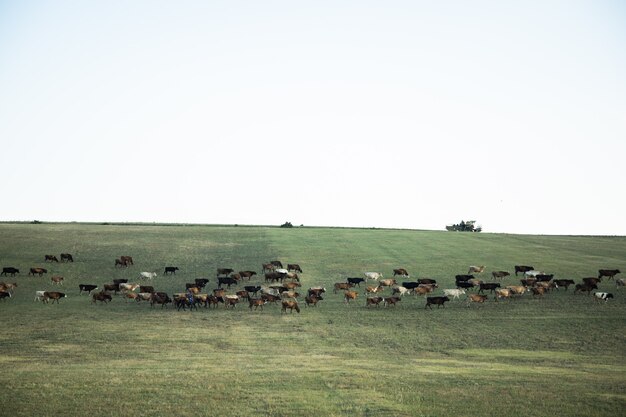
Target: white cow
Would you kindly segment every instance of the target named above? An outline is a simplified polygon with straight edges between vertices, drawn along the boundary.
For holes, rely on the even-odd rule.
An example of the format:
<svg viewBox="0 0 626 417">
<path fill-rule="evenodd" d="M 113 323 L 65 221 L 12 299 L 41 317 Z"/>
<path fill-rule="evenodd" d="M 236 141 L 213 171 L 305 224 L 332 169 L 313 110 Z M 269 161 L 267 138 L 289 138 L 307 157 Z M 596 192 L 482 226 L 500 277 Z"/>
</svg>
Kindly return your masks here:
<svg viewBox="0 0 626 417">
<path fill-rule="evenodd" d="M 377 280 L 383 277 L 383 274 L 379 272 L 365 272 L 364 275 L 366 279 Z"/>
<path fill-rule="evenodd" d="M 444 289 L 444 295 L 450 297 L 452 297 L 452 299 L 459 298 L 460 296 L 465 294 L 465 290 L 463 289 Z"/>
<path fill-rule="evenodd" d="M 392 288 L 392 295 L 398 294 L 401 296 L 402 296 L 409 293 L 409 289 L 403 286 L 395 286 L 393 287 Z"/>
<path fill-rule="evenodd" d="M 536 270 L 532 270 L 524 272 L 524 276 L 527 278 L 535 278 L 539 275 L 543 275 L 546 274 L 542 271 Z"/>
<path fill-rule="evenodd" d="M 36 291 L 35 293 L 35 297 L 34 301 L 43 301 L 47 302 L 48 297 L 45 295 L 45 291 Z"/>
<path fill-rule="evenodd" d="M 606 302 L 607 302 L 609 298 L 614 298 L 613 294 L 612 293 L 600 292 L 596 292 L 594 293 L 595 299 L 596 301 L 603 300 Z"/>
<path fill-rule="evenodd" d="M 158 273 L 154 272 L 141 272 L 139 278 L 144 279 L 152 279 L 156 277 Z"/>
</svg>

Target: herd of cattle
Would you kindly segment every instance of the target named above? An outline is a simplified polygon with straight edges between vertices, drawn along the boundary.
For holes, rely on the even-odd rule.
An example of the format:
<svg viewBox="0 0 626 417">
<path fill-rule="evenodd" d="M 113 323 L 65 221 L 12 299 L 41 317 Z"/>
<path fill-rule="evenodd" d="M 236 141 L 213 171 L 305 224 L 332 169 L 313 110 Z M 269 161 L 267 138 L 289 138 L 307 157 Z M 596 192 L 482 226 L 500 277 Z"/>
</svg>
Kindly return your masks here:
<svg viewBox="0 0 626 417">
<path fill-rule="evenodd" d="M 116 294 L 128 301 L 143 302 L 164 307 L 171 304 L 178 310 L 218 307 L 221 303 L 227 308 L 234 308 L 238 303 L 247 301 L 250 310 L 262 309 L 267 304 L 280 304 L 282 312 L 300 312 L 299 299 L 303 297 L 306 306 L 315 307 L 326 295 L 326 288 L 322 286 L 312 286 L 304 293 L 299 292 L 302 286 L 299 275 L 303 272 L 299 264 L 288 264 L 285 269 L 280 261 L 273 261 L 262 265 L 263 283 L 252 284 L 251 280 L 258 275 L 254 270 L 237 271 L 231 268 L 217 268 L 216 279 L 217 287 L 209 292 L 206 288 L 210 278 L 198 278 L 171 295 L 163 291 L 159 291 L 146 283 L 157 276 L 157 272 L 140 272 L 137 276 L 142 283 L 129 283 L 127 279 L 117 279 L 100 287 L 94 283 L 79 283 L 79 294 L 87 293 L 94 304 L 111 302 Z M 356 288 L 363 289 L 366 307 L 395 306 L 406 296 L 424 296 L 426 300 L 425 308 L 444 307 L 446 302 L 466 296 L 468 306 L 473 303 L 485 303 L 492 294 L 495 301 L 520 297 L 528 292 L 534 297 L 542 297 L 550 291 L 574 286 L 574 293 L 586 293 L 590 295 L 604 279 L 615 281 L 618 288 L 626 285 L 626 279 L 616 277 L 620 269 L 599 269 L 598 276 L 584 278 L 578 284 L 571 279 L 554 279 L 554 274 L 549 274 L 526 265 L 516 265 L 513 270 L 516 277 L 522 274 L 519 285 L 504 285 L 502 280 L 512 275 L 507 271 L 492 271 L 490 283 L 481 279 L 486 270 L 486 266 L 470 266 L 467 273 L 455 275 L 455 287 L 442 289 L 444 295 L 434 295 L 440 289 L 437 280 L 429 278 L 422 278 L 411 281 L 408 271 L 403 268 L 393 269 L 393 278 L 385 279 L 381 272 L 365 272 L 361 277 L 350 277 L 333 285 L 333 294 L 341 294 L 344 303 L 350 304 L 360 296 Z M 44 303 L 54 303 L 67 296 L 65 292 L 37 290 L 34 299 Z M 13 296 L 17 283 L 0 282 L 0 299 L 5 300 Z M 131 256 L 122 256 L 113 263 L 115 267 L 126 268 L 135 265 Z M 593 296 L 596 301 L 607 301 L 615 296 L 610 292 L 594 291 Z M 19 268 L 4 267 L 0 276 L 15 276 L 20 274 Z M 46 268 L 32 267 L 27 274 L 41 276 L 48 273 Z M 175 275 L 181 268 L 166 265 L 162 275 Z M 53 274 L 50 279 L 52 285 L 63 286 L 64 277 Z M 75 262 L 72 254 L 62 253 L 60 262 Z M 59 262 L 55 255 L 45 255 L 44 262 Z M 232 293 L 226 293 L 235 285 Z M 392 294 L 383 297 L 384 292 Z"/>
</svg>

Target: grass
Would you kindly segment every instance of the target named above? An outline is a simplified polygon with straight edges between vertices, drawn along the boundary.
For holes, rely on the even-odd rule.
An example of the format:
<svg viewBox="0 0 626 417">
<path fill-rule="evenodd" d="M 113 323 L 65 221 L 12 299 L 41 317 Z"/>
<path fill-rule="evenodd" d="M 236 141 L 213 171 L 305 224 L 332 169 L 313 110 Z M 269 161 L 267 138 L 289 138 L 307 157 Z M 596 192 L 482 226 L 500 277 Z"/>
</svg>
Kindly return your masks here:
<svg viewBox="0 0 626 417">
<path fill-rule="evenodd" d="M 617 294 L 610 303 L 597 303 L 585 295 L 556 290 L 539 300 L 527 295 L 517 300 L 467 307 L 465 302 L 450 302 L 445 309 L 424 310 L 425 300 L 408 296 L 395 308 L 366 308 L 363 293 L 355 304 L 344 305 L 341 295 L 330 292 L 317 308 L 302 308 L 302 314 L 282 314 L 278 306 L 266 306 L 264 311 L 249 311 L 246 305 L 193 312 L 178 312 L 115 299 L 110 305 L 93 305 L 87 296 L 78 294 L 78 283 L 102 284 L 123 276 L 135 282 L 140 271 L 159 271 L 154 286 L 171 294 L 198 277 L 210 277 L 214 288 L 216 267 L 259 270 L 262 263 L 275 259 L 301 264 L 303 287 L 332 284 L 367 271 L 379 271 L 391 278 L 393 268 L 404 267 L 415 277 L 435 277 L 443 288 L 453 287 L 455 274 L 467 272 L 468 265 L 485 264 L 488 270 L 512 270 L 514 264 L 528 264 L 579 282 L 582 277 L 595 275 L 600 268 L 624 268 L 625 237 L 528 236 L 392 230 L 301 228 L 45 224 L 0 224 L 0 266 L 17 266 L 23 274 L 0 279 L 19 284 L 14 298 L 0 302 L 4 326 L 0 339 L 0 392 L 1 414 L 14 416 L 49 415 L 228 416 L 257 415 L 280 416 L 438 416 L 455 414 L 462 416 L 615 416 L 626 411 L 626 367 L 625 362 L 626 300 L 610 280 L 599 287 Z M 68 295 L 58 306 L 33 302 L 34 291 L 52 289 L 48 276 L 63 274 Z M 43 255 L 71 252 L 76 260 L 74 264 L 44 264 Z M 135 267 L 115 270 L 113 260 L 121 255 L 133 255 Z M 41 278 L 25 275 L 31 266 L 47 266 L 51 273 Z M 175 277 L 161 275 L 167 264 L 181 267 Z M 504 280 L 505 285 L 519 282 L 513 276 Z"/>
</svg>

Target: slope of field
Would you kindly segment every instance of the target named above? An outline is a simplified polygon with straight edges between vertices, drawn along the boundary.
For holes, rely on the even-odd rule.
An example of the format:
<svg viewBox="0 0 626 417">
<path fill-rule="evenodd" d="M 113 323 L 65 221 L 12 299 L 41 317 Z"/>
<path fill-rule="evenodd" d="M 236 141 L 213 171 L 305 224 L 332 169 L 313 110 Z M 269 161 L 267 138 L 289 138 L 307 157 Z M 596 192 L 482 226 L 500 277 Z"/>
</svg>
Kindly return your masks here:
<svg viewBox="0 0 626 417">
<path fill-rule="evenodd" d="M 537 299 L 526 293 L 521 299 L 468 306 L 463 300 L 447 303 L 445 308 L 425 310 L 425 299 L 407 295 L 396 308 L 366 308 L 362 287 L 357 302 L 345 305 L 341 294 L 332 294 L 332 284 L 367 271 L 378 271 L 391 278 L 393 268 L 404 267 L 411 273 L 411 280 L 422 277 L 436 278 L 441 288 L 454 288 L 454 275 L 467 272 L 468 265 L 487 265 L 487 271 L 512 270 L 515 264 L 526 264 L 578 282 L 604 268 L 626 269 L 626 237 L 561 237 L 390 230 L 192 226 L 122 226 L 66 224 L 0 224 L 0 265 L 20 268 L 19 277 L 0 277 L 2 281 L 19 283 L 14 297 L 0 302 L 4 330 L 0 335 L 0 393 L 1 415 L 21 416 L 42 415 L 240 416 L 245 415 L 305 416 L 350 415 L 426 416 L 458 415 L 465 416 L 616 416 L 626 411 L 626 370 L 624 348 L 626 340 L 626 291 L 605 280 L 599 288 L 616 294 L 608 303 L 597 303 L 589 296 L 559 289 Z M 188 312 L 125 301 L 120 295 L 107 305 L 93 304 L 87 295 L 79 295 L 78 283 L 104 284 L 121 277 L 137 283 L 140 271 L 158 271 L 159 275 L 151 282 L 159 291 L 182 292 L 185 283 L 201 277 L 211 278 L 208 289 L 216 288 L 215 272 L 218 267 L 260 271 L 262 263 L 276 259 L 302 265 L 302 290 L 318 284 L 330 290 L 317 308 L 301 307 L 301 313 L 283 314 L 277 304 L 252 312 L 244 302 L 232 310 L 221 308 Z M 53 306 L 33 301 L 35 290 L 53 290 L 50 275 L 64 275 L 63 289 L 69 296 Z M 75 263 L 44 263 L 44 254 L 73 253 Z M 135 266 L 115 269 L 114 260 L 122 255 L 133 255 Z M 46 266 L 50 272 L 42 277 L 27 275 L 29 267 Z M 175 276 L 162 276 L 168 264 L 181 268 Z M 503 285 L 518 284 L 518 277 L 504 278 Z M 264 281 L 256 276 L 252 284 Z"/>
</svg>

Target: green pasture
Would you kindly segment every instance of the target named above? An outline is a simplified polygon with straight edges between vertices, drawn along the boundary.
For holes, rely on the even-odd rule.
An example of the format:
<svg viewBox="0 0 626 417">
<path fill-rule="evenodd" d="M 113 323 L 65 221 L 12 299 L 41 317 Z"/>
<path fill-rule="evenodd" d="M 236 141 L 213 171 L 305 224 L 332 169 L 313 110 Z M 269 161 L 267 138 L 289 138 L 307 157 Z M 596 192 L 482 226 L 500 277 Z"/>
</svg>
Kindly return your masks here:
<svg viewBox="0 0 626 417">
<path fill-rule="evenodd" d="M 626 290 L 605 279 L 599 290 L 615 293 L 615 299 L 600 304 L 588 296 L 560 289 L 537 299 L 527 293 L 519 299 L 468 306 L 464 300 L 447 303 L 445 308 L 425 310 L 425 298 L 406 296 L 397 307 L 366 308 L 363 287 L 356 302 L 345 305 L 341 294 L 332 294 L 332 284 L 373 270 L 392 278 L 393 268 L 405 267 L 413 278 L 434 277 L 442 288 L 454 288 L 454 274 L 466 273 L 469 265 L 486 265 L 485 281 L 493 270 L 513 271 L 514 264 L 526 264 L 578 282 L 604 268 L 626 269 L 626 237 L 537 236 L 397 230 L 199 226 L 47 224 L 0 224 L 0 267 L 19 267 L 20 276 L 0 277 L 0 281 L 18 283 L 14 297 L 0 301 L 3 328 L 0 334 L 0 415 L 5 416 L 443 416 L 613 416 L 626 414 Z M 185 283 L 201 277 L 210 277 L 209 290 L 216 287 L 215 272 L 219 266 L 261 272 L 261 264 L 276 259 L 302 265 L 302 291 L 321 284 L 329 290 L 316 309 L 301 305 L 301 313 L 283 314 L 279 305 L 266 305 L 263 311 L 250 311 L 244 302 L 232 310 L 223 307 L 189 312 L 125 301 L 120 295 L 107 305 L 93 304 L 89 296 L 79 295 L 78 283 L 104 284 L 121 277 L 137 283 L 140 271 L 158 271 L 151 285 L 169 293 L 183 291 Z M 59 305 L 34 302 L 35 290 L 56 290 L 68 293 Z M 44 254 L 73 253 L 75 263 L 44 263 Z M 126 269 L 114 268 L 115 258 L 131 254 L 136 264 Z M 27 275 L 30 267 L 46 267 L 50 272 L 42 277 Z M 163 268 L 171 265 L 181 268 L 175 276 L 162 276 Z M 65 277 L 63 288 L 51 285 L 51 274 Z M 519 277 L 504 278 L 503 285 L 517 284 Z M 251 284 L 264 281 L 257 275 Z"/>
</svg>

